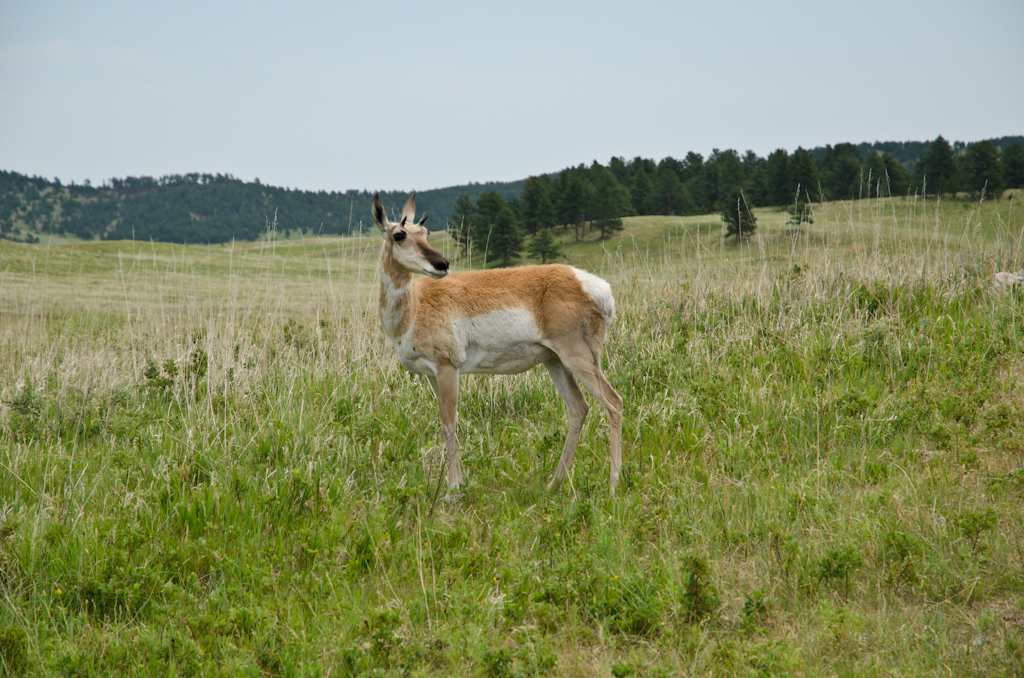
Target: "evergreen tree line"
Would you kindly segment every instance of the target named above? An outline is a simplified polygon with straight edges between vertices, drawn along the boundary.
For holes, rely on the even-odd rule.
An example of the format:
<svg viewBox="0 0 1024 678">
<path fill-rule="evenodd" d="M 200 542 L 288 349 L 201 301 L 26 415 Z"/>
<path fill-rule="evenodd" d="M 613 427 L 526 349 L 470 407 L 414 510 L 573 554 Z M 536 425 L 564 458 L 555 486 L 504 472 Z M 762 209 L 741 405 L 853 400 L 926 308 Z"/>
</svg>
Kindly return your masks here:
<svg viewBox="0 0 1024 678">
<path fill-rule="evenodd" d="M 862 142 L 856 146 L 861 157 L 866 157 L 873 151 L 890 154 L 913 174 L 915 172 L 917 159 L 926 152 L 931 142 L 927 141 L 911 141 L 899 142 L 893 141 L 879 142 L 870 143 Z M 1005 136 L 988 140 L 996 147 L 1006 149 L 1015 143 L 1024 145 L 1024 136 Z M 968 144 L 961 141 L 954 141 L 952 146 L 956 155 L 962 155 Z M 823 146 L 810 149 L 816 161 L 820 160 L 829 147 Z"/>
<path fill-rule="evenodd" d="M 763 158 L 750 151 L 741 156 L 734 150 L 714 151 L 706 158 L 692 151 L 680 160 L 668 156 L 659 162 L 639 157 L 629 161 L 613 156 L 606 167 L 598 162 L 565 169 L 556 175 L 529 176 L 519 197 L 507 200 L 495 190 L 484 194 L 474 202 L 467 194 L 459 197 L 448 220 L 450 232 L 465 254 L 475 253 L 506 264 L 520 255 L 526 235 L 531 236 L 531 254 L 543 260 L 557 255 L 549 230 L 559 227 L 572 230 L 577 241 L 589 230 L 604 238 L 622 228 L 621 217 L 633 215 L 688 215 L 721 212 L 728 235 L 745 236 L 757 227 L 751 208 L 770 206 L 788 207 L 796 223 L 810 220 L 808 203 L 859 198 L 968 192 L 973 196 L 997 196 L 1006 188 L 1024 188 L 1024 147 L 1014 142 L 1003 153 L 989 140 L 966 145 L 959 152 L 941 136 L 924 147 L 912 173 L 890 153 L 873 149 L 865 153 L 852 143 L 827 146 L 818 153 L 799 148 L 792 154 L 781 148 Z"/>
<path fill-rule="evenodd" d="M 446 214 L 465 250 L 490 254 L 515 251 L 516 239 L 494 230 L 500 219 L 503 229 L 512 216 L 521 250 L 526 235 L 545 237 L 544 230 L 557 226 L 572 230 L 578 240 L 586 231 L 598 231 L 603 238 L 621 228 L 621 217 L 631 215 L 690 215 L 769 206 L 788 206 L 797 215 L 807 213 L 807 203 L 862 197 L 963 193 L 997 197 L 1004 189 L 1024 187 L 1024 148 L 1021 136 L 954 145 L 940 136 L 932 142 L 877 142 L 872 145 L 840 144 L 790 153 L 780 148 L 763 159 L 751 151 L 715 150 L 707 157 L 691 152 L 681 159 L 612 158 L 606 166 L 596 162 L 517 182 L 466 185 L 420 192 L 416 199 L 422 213 L 435 216 L 431 228 L 441 228 Z M 192 174 L 111 179 L 102 186 L 62 185 L 60 181 L 0 171 L 0 235 L 28 240 L 45 232 L 72 234 L 82 238 L 131 239 L 201 243 L 256 239 L 275 224 L 277 232 L 344 235 L 367 230 L 371 191 L 325 192 L 301 191 L 242 181 L 230 175 Z M 384 192 L 380 196 L 391 213 L 397 213 L 407 194 L 403 191 Z"/>
</svg>

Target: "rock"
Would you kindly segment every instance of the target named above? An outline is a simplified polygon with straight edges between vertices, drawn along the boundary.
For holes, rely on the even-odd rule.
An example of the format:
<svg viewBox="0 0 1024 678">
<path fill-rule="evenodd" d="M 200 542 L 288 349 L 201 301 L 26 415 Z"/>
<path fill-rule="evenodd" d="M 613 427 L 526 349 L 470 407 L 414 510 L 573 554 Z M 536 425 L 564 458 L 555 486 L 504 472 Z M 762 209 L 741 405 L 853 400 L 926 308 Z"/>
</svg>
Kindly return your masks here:
<svg viewBox="0 0 1024 678">
<path fill-rule="evenodd" d="M 1017 272 L 998 272 L 992 275 L 991 282 L 994 287 L 1011 287 L 1017 284 L 1024 284 L 1024 268 Z"/>
</svg>

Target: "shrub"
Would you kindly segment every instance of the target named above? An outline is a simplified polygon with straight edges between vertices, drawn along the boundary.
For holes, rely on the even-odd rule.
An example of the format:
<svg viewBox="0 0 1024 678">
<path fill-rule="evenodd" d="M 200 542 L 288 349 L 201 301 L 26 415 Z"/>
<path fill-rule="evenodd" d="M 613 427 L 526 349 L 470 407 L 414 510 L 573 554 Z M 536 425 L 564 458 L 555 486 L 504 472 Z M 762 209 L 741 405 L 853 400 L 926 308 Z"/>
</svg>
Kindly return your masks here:
<svg viewBox="0 0 1024 678">
<path fill-rule="evenodd" d="M 683 587 L 681 595 L 682 615 L 685 621 L 692 624 L 700 623 L 718 610 L 720 603 L 717 589 L 711 580 L 709 568 L 705 560 L 697 556 L 691 556 L 684 560 L 683 569 Z"/>
<path fill-rule="evenodd" d="M 754 632 L 758 630 L 757 623 L 767 615 L 768 611 L 768 607 L 763 590 L 758 589 L 747 594 L 744 605 L 741 612 L 742 624 L 745 629 L 749 632 Z"/>
<path fill-rule="evenodd" d="M 979 539 L 983 533 L 995 527 L 998 521 L 996 512 L 993 508 L 989 507 L 982 511 L 966 510 L 956 515 L 953 519 L 953 523 L 960 535 L 966 538 L 971 542 L 972 548 L 977 548 Z"/>
<path fill-rule="evenodd" d="M 512 665 L 512 654 L 508 648 L 503 647 L 493 651 L 485 651 L 482 660 L 482 665 L 484 670 L 484 674 L 490 678 L 512 678 L 513 674 Z"/>
<path fill-rule="evenodd" d="M 22 675 L 26 671 L 28 664 L 28 647 L 27 634 L 22 628 L 13 626 L 0 630 L 0 668 L 3 668 L 3 674 L 14 676 Z"/>
<path fill-rule="evenodd" d="M 918 540 L 903 532 L 897 531 L 890 531 L 885 534 L 882 543 L 882 553 L 884 562 L 887 569 L 887 580 L 894 584 L 918 584 L 920 577 L 917 568 L 920 559 L 923 553 L 923 549 Z"/>
<path fill-rule="evenodd" d="M 860 549 L 854 545 L 850 544 L 840 547 L 828 549 L 823 557 L 818 561 L 817 570 L 819 581 L 843 581 L 845 590 L 848 594 L 850 576 L 863 565 Z"/>
</svg>

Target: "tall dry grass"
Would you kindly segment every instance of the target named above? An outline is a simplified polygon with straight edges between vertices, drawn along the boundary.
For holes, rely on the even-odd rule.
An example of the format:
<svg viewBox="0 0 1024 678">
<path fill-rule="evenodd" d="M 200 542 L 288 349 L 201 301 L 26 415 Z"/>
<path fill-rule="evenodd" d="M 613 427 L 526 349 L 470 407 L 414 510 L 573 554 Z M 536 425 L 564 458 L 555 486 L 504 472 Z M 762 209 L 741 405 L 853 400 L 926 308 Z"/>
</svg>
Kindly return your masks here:
<svg viewBox="0 0 1024 678">
<path fill-rule="evenodd" d="M 459 421 L 469 487 L 460 503 L 436 502 L 438 419 L 430 390 L 398 367 L 377 320 L 377 238 L 278 240 L 210 247 L 120 242 L 0 247 L 0 646 L 22 648 L 32 669 L 44 675 L 144 675 L 171 661 L 185 673 L 520 675 L 736 674 L 935 673 L 1012 673 L 1021 663 L 1021 469 L 1024 447 L 1020 289 L 993 289 L 990 274 L 1024 268 L 1020 245 L 1024 216 L 1011 205 L 880 199 L 820 205 L 811 225 L 791 226 L 779 212 L 760 211 L 757 237 L 740 246 L 724 239 L 717 217 L 631 218 L 621 238 L 569 246 L 567 259 L 611 280 L 619 309 L 607 343 L 606 373 L 626 400 L 626 475 L 621 496 L 608 499 L 601 417 L 589 417 L 571 480 L 560 494 L 542 492 L 566 431 L 561 403 L 543 374 L 466 378 Z"/>
</svg>

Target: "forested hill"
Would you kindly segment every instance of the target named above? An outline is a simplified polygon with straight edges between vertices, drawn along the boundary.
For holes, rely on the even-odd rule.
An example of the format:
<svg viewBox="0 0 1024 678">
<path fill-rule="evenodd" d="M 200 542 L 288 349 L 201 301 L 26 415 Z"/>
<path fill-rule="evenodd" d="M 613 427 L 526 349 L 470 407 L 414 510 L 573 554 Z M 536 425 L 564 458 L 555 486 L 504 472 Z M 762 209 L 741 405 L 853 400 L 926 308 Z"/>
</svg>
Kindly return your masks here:
<svg viewBox="0 0 1024 678">
<path fill-rule="evenodd" d="M 239 180 L 229 174 L 194 174 L 110 179 L 99 187 L 72 184 L 0 170 L 0 238 L 33 242 L 48 233 L 91 239 L 128 239 L 186 243 L 215 243 L 259 238 L 276 224 L 277 232 L 342 235 L 373 227 L 368 221 L 372 192 L 355 190 L 336 192 L 295 190 Z M 882 142 L 828 146 L 790 154 L 781 149 L 762 159 L 749 150 L 743 157 L 731 150 L 715 151 L 706 158 L 691 152 L 684 160 L 611 159 L 608 166 L 616 182 L 629 196 L 617 213 L 683 213 L 716 209 L 725 195 L 740 189 L 753 205 L 782 205 L 791 200 L 796 185 L 811 199 L 841 199 L 858 195 L 853 187 L 859 177 L 888 177 L 888 193 L 900 194 L 923 187 L 925 174 L 942 181 L 926 183 L 929 189 L 937 186 L 947 191 L 972 190 L 979 181 L 984 182 L 990 195 L 997 185 L 1012 185 L 1017 154 L 1004 157 L 1006 149 L 1020 150 L 1024 137 L 1015 135 L 969 145 L 961 142 Z M 422 191 L 417 196 L 418 213 L 432 217 L 427 226 L 442 229 L 462 194 L 475 204 L 482 195 L 496 192 L 512 203 L 514 213 L 519 214 L 518 199 L 524 189 L 524 180 L 501 183 L 479 183 Z M 381 192 L 386 208 L 397 214 L 409 192 Z M 576 174 L 585 189 L 591 184 L 580 166 L 549 175 Z M 996 168 L 999 180 L 989 182 L 986 161 Z"/>
<path fill-rule="evenodd" d="M 373 227 L 368 221 L 372 193 L 368 191 L 325 192 L 293 190 L 240 180 L 229 175 L 194 174 L 111 179 L 102 186 L 62 185 L 59 179 L 51 180 L 0 170 L 0 230 L 5 238 L 34 241 L 44 233 L 68 234 L 85 239 L 129 239 L 187 243 L 211 243 L 257 239 L 275 225 L 278 232 L 291 233 L 299 229 L 308 234 L 346 234 Z M 511 199 L 523 190 L 521 182 L 476 184 L 424 191 L 417 195 L 418 213 L 433 217 L 427 225 L 441 229 L 458 196 L 467 193 L 475 198 L 492 189 Z M 398 213 L 409 192 L 380 192 L 386 208 Z"/>
</svg>

